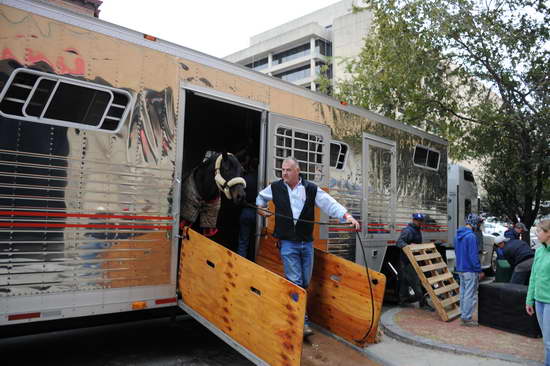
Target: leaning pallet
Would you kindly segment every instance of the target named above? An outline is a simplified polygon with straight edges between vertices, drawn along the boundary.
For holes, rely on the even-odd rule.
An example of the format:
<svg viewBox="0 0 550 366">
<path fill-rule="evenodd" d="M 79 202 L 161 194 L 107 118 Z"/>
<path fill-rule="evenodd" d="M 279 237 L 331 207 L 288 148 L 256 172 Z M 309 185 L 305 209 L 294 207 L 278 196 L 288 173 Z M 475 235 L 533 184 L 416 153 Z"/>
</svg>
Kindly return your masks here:
<svg viewBox="0 0 550 366">
<path fill-rule="evenodd" d="M 459 286 L 448 269 L 447 265 L 433 243 L 425 244 L 413 244 L 405 246 L 403 249 L 418 275 L 421 282 L 431 298 L 435 308 L 438 314 L 443 321 L 449 321 L 460 315 L 459 298 Z"/>
</svg>

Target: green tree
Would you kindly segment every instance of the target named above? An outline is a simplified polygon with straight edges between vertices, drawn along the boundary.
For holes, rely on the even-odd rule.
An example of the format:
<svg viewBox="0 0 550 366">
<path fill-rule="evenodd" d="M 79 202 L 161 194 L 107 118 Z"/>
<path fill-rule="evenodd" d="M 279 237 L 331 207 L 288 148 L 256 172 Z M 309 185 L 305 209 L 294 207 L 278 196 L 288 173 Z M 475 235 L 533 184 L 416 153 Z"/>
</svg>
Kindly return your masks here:
<svg viewBox="0 0 550 366">
<path fill-rule="evenodd" d="M 550 28 L 550 3 L 546 1 L 520 0 L 366 0 L 364 6 L 355 11 L 372 11 L 374 18 L 373 27 L 358 58 L 351 60 L 334 60 L 347 63 L 346 67 L 352 77 L 336 86 L 335 96 L 350 103 L 358 105 L 447 138 L 450 143 L 450 156 L 457 159 L 472 158 L 484 161 L 483 183 L 489 194 L 491 214 L 516 221 L 518 217 L 530 228 L 537 215 L 542 199 L 548 196 L 548 182 L 550 175 Z"/>
</svg>

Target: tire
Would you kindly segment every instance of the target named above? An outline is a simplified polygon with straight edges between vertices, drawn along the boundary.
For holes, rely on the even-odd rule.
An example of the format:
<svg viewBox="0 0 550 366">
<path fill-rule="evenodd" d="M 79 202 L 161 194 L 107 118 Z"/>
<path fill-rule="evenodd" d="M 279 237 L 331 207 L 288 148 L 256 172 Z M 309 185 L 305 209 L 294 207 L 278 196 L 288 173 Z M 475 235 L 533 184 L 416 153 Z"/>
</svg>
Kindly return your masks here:
<svg viewBox="0 0 550 366">
<path fill-rule="evenodd" d="M 496 273 L 497 261 L 498 257 L 495 246 L 492 251 L 490 266 L 490 267 L 485 270 L 484 271 L 487 277 L 488 276 L 494 276 Z"/>
</svg>

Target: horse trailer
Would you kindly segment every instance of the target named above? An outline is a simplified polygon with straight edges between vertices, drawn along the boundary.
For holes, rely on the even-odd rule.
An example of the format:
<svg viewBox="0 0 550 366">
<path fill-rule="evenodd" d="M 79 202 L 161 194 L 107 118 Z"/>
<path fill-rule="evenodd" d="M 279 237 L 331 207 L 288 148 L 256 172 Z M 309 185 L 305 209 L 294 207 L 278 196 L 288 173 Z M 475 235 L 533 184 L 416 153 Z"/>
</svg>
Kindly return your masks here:
<svg viewBox="0 0 550 366">
<path fill-rule="evenodd" d="M 448 167 L 448 188 L 447 186 L 449 223 L 448 230 L 447 262 L 450 269 L 454 270 L 455 257 L 454 254 L 454 245 L 453 241 L 456 234 L 457 229 L 465 224 L 465 218 L 471 213 L 479 214 L 480 210 L 480 204 L 477 184 L 472 171 L 458 164 L 450 164 Z M 494 248 L 494 242 L 495 236 L 484 234 L 483 226 L 480 231 L 476 233 L 479 239 L 479 247 L 480 261 L 482 269 L 490 274 L 496 264 L 496 252 Z"/>
<path fill-rule="evenodd" d="M 426 214 L 425 241 L 447 243 L 448 227 L 447 177 L 447 142 L 437 136 L 232 63 L 122 27 L 36 0 L 0 0 L 1 59 L 0 71 L 0 326 L 166 307 L 178 305 L 257 364 L 299 364 L 305 308 L 314 322 L 356 345 L 374 341 L 386 285 L 395 287 L 398 251 L 394 242 L 414 211 Z M 283 158 L 293 155 L 300 163 L 303 176 L 325 189 L 363 223 L 359 241 L 354 231 L 316 211 L 316 219 L 334 224 L 315 227 L 315 268 L 311 287 L 307 292 L 280 277 L 281 266 L 274 240 L 269 234 L 274 222 L 258 220 L 253 263 L 233 253 L 238 234 L 238 208 L 222 197 L 217 234 L 209 240 L 193 228 L 180 230 L 180 195 L 182 178 L 211 151 L 246 152 L 258 159 L 259 189 L 280 177 Z"/>
</svg>

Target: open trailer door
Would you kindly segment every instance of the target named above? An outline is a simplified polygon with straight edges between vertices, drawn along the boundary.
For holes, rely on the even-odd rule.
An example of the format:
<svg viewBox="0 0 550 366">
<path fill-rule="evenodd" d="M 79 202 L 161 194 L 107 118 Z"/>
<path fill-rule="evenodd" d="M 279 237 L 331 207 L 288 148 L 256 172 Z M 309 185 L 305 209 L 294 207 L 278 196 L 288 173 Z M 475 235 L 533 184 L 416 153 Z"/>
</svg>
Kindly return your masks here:
<svg viewBox="0 0 550 366">
<path fill-rule="evenodd" d="M 315 255 L 313 272 L 307 295 L 309 299 L 307 306 L 309 319 L 314 323 L 356 346 L 363 347 L 368 343 L 375 343 L 381 315 L 386 279 L 384 275 L 348 260 L 332 255 L 325 250 L 328 237 L 327 226 L 315 225 L 314 234 Z M 329 126 L 270 112 L 267 141 L 266 177 L 268 183 L 280 179 L 282 162 L 286 156 L 292 156 L 300 162 L 302 176 L 328 191 L 329 179 L 329 168 L 331 132 Z M 276 244 L 277 239 L 272 236 L 274 229 L 274 218 L 266 218 L 266 227 L 260 241 L 259 253 L 256 259 L 257 263 L 275 273 L 284 274 L 283 265 Z M 316 207 L 315 212 L 315 221 L 329 221 L 327 216 Z M 274 210 L 273 202 L 269 202 L 269 209 Z"/>
<path fill-rule="evenodd" d="M 248 260 L 194 231 L 190 229 L 186 239 L 182 240 L 178 278 L 178 284 L 182 298 L 179 302 L 180 307 L 257 365 L 299 365 L 302 350 L 303 330 L 306 301 L 305 291 L 284 278 Z"/>
</svg>

